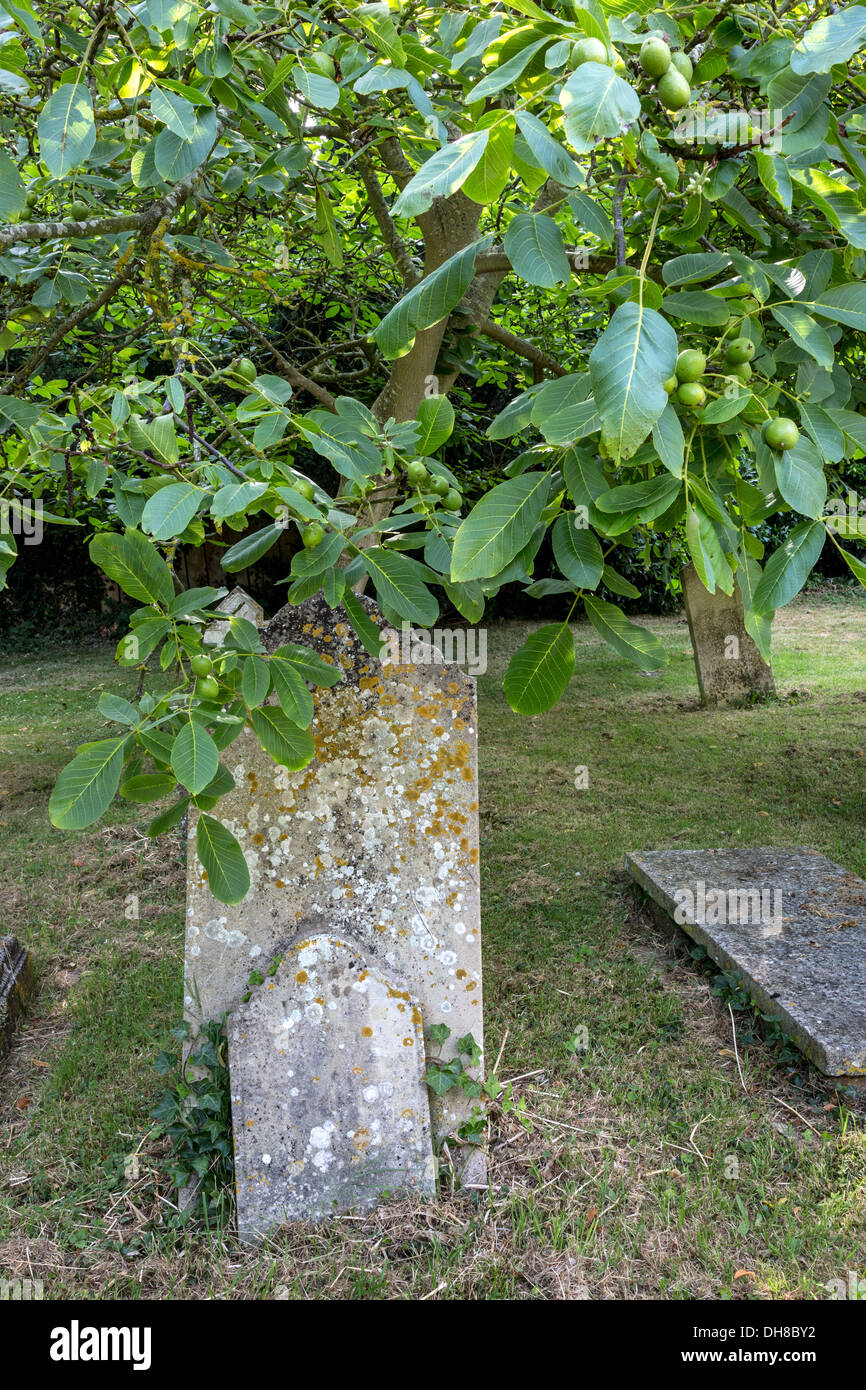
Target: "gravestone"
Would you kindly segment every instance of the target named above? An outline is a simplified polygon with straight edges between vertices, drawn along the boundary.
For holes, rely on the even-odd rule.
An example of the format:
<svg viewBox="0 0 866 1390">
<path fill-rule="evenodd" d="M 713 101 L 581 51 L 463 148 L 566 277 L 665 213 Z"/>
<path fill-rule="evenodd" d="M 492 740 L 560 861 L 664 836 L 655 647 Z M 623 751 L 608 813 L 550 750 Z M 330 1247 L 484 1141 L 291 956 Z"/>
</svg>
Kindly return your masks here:
<svg viewBox="0 0 866 1390">
<path fill-rule="evenodd" d="M 213 897 L 189 836 L 185 1008 L 192 1029 L 235 1008 L 252 973 L 312 935 L 321 934 L 354 943 L 369 969 L 385 979 L 394 977 L 417 999 L 426 1037 L 432 1024 L 447 1024 L 454 1040 L 469 1033 L 483 1047 L 475 682 L 424 641 L 412 642 L 411 661 L 380 662 L 360 644 L 341 606 L 332 611 L 320 596 L 281 610 L 261 634 L 268 651 L 290 642 L 311 646 L 345 678 L 330 689 L 314 689 L 316 758 L 299 773 L 275 765 L 247 730 L 222 755 L 237 784 L 220 802 L 217 813 L 238 838 L 250 870 L 251 889 L 243 903 L 230 908 Z M 454 1090 L 429 1098 L 432 1140 L 436 1145 L 470 1116 L 477 1102 Z M 366 614 L 386 635 L 388 630 L 374 603 L 362 597 Z M 484 1170 L 476 1155 L 470 1180 L 483 1181 Z"/>
<path fill-rule="evenodd" d="M 262 625 L 265 616 L 261 605 L 255 600 L 240 586 L 236 586 L 214 607 L 213 612 L 225 614 L 227 618 L 210 623 L 204 633 L 203 640 L 204 644 L 220 645 L 231 628 L 227 617 L 243 618 L 259 629 Z"/>
<path fill-rule="evenodd" d="M 866 1077 L 866 882 L 808 848 L 762 850 L 666 851 L 627 854 L 625 866 L 666 917 L 682 927 L 725 970 L 739 972 L 750 995 L 764 1012 L 777 1018 L 790 1038 L 821 1071 L 837 1079 Z"/>
<path fill-rule="evenodd" d="M 682 571 L 683 594 L 702 702 L 710 704 L 748 699 L 753 693 L 776 694 L 772 667 L 764 661 L 754 641 L 746 629 L 743 599 L 737 582 L 730 597 L 719 588 L 712 594 L 705 588 L 693 564 L 688 564 Z"/>
<path fill-rule="evenodd" d="M 0 1061 L 5 1056 L 11 1046 L 13 1034 L 34 986 L 34 982 L 29 952 L 12 936 L 0 936 Z"/>
<path fill-rule="evenodd" d="M 239 1237 L 251 1240 L 288 1220 L 318 1218 L 350 1208 L 361 1211 L 375 1204 L 385 1192 L 433 1195 L 435 1178 L 426 1087 L 422 1080 L 425 1064 L 423 1031 L 418 1003 L 399 983 L 369 967 L 355 946 L 325 933 L 302 939 L 289 949 L 275 973 L 233 1010 L 228 1028 Z"/>
</svg>

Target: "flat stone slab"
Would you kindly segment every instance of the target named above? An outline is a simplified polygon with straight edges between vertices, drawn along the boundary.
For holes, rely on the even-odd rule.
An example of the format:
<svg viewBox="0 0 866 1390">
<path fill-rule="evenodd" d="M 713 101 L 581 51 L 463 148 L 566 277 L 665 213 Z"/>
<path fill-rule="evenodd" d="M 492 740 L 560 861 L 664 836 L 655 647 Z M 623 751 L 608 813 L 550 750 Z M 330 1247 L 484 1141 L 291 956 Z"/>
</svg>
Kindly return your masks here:
<svg viewBox="0 0 866 1390">
<path fill-rule="evenodd" d="M 324 933 L 298 940 L 287 951 L 275 974 L 255 989 L 250 1000 L 235 1007 L 228 1024 L 229 1054 L 239 1237 L 252 1240 L 289 1220 L 322 1218 L 340 1211 L 368 1209 L 386 1192 L 434 1195 L 435 1179 L 427 1089 L 422 1079 L 425 1066 L 423 1030 L 417 998 L 364 961 L 356 945 Z"/>
<path fill-rule="evenodd" d="M 626 869 L 651 898 L 725 969 L 738 971 L 755 1002 L 767 1013 L 776 1017 L 794 1042 L 820 1070 L 830 1076 L 866 1076 L 866 882 L 809 848 L 761 848 L 752 850 L 666 851 L 627 854 Z"/>
<path fill-rule="evenodd" d="M 251 873 L 251 893 L 233 908 L 215 900 L 189 834 L 184 1008 L 192 1029 L 231 1010 L 245 992 L 249 976 L 300 936 L 322 932 L 353 942 L 383 977 L 397 977 L 419 1000 L 425 1028 L 445 1023 L 453 1036 L 442 1054 L 450 1057 L 455 1040 L 468 1033 L 483 1047 L 476 706 L 475 681 L 420 641 L 394 662 L 370 655 L 357 639 L 342 606 L 331 611 L 320 594 L 296 607 L 284 607 L 265 628 L 261 638 L 269 652 L 288 642 L 310 646 L 345 674 L 339 684 L 313 690 L 315 759 L 299 773 L 275 765 L 247 730 L 222 755 L 237 785 L 221 799 L 217 813 L 239 840 Z M 470 1116 L 477 1102 L 455 1090 L 430 1098 L 434 1143 L 452 1133 Z M 390 632 L 373 601 L 360 599 L 370 620 Z"/>
<path fill-rule="evenodd" d="M 0 1061 L 5 1056 L 11 1046 L 13 1034 L 34 986 L 34 980 L 28 951 L 14 936 L 0 936 Z"/>
</svg>

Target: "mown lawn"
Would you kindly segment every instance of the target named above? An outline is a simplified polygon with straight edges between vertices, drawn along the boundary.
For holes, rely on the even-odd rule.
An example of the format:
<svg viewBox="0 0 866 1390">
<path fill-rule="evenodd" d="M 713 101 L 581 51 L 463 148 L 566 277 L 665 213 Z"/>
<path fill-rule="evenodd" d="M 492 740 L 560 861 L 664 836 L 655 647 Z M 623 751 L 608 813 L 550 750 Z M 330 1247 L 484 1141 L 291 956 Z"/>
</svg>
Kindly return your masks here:
<svg viewBox="0 0 866 1390">
<path fill-rule="evenodd" d="M 500 689 L 505 665 L 527 629 L 514 623 L 490 630 L 490 669 L 479 682 L 484 956 L 488 1057 L 524 1100 L 530 1128 L 495 1110 L 491 1115 L 491 1188 L 489 1194 L 445 1194 L 437 1205 L 392 1204 L 371 1216 L 288 1230 L 259 1253 L 237 1246 L 229 1229 L 208 1232 L 198 1220 L 180 1229 L 165 1168 L 166 1145 L 147 1116 L 162 1087 L 152 1063 L 181 1012 L 183 877 L 180 840 L 147 841 L 133 807 L 94 832 L 70 837 L 51 830 L 45 810 L 52 781 L 77 744 L 104 731 L 94 705 L 102 689 L 131 695 L 135 677 L 114 667 L 108 650 L 0 658 L 0 930 L 18 934 L 34 951 L 40 995 L 0 1076 L 0 1277 L 43 1277 L 46 1297 L 437 1298 L 825 1298 L 827 1280 L 866 1275 L 866 1097 L 832 1091 L 785 1047 L 765 1041 L 751 1014 L 711 991 L 716 978 L 656 928 L 621 868 L 626 850 L 806 844 L 866 876 L 866 604 L 810 595 L 779 615 L 775 643 L 779 701 L 716 712 L 700 709 L 685 621 L 648 619 L 667 647 L 670 664 L 654 679 L 625 667 L 586 626 L 578 626 L 578 672 L 558 709 L 528 722 L 511 713 Z"/>
</svg>

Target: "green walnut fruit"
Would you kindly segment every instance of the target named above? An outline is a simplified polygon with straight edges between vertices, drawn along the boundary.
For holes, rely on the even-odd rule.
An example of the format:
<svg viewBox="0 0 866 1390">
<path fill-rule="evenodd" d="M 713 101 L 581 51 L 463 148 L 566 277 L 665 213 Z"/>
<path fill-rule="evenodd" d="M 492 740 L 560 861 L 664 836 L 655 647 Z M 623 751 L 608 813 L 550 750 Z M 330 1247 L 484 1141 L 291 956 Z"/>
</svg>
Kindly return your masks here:
<svg viewBox="0 0 866 1390">
<path fill-rule="evenodd" d="M 666 109 L 674 111 L 687 107 L 691 98 L 691 89 L 687 80 L 676 68 L 670 67 L 658 83 L 656 88 L 657 94 Z"/>
<path fill-rule="evenodd" d="M 743 382 L 748 382 L 752 376 L 752 367 L 748 361 L 742 362 L 732 362 L 728 361 L 725 365 L 725 374 L 736 378 Z"/>
<path fill-rule="evenodd" d="M 213 669 L 213 663 L 206 655 L 201 654 L 192 656 L 190 664 L 193 674 L 201 678 L 209 677 Z"/>
<path fill-rule="evenodd" d="M 219 694 L 219 683 L 211 676 L 207 676 L 197 681 L 196 690 L 200 698 L 207 701 L 212 701 L 218 698 Z"/>
<path fill-rule="evenodd" d="M 678 377 L 674 374 L 665 380 L 663 384 L 666 392 L 669 396 L 676 392 L 680 383 Z"/>
<path fill-rule="evenodd" d="M 304 479 L 295 479 L 292 484 L 293 488 L 307 501 L 312 501 L 314 497 L 314 487 L 310 482 Z"/>
<path fill-rule="evenodd" d="M 247 383 L 250 384 L 255 380 L 258 373 L 254 363 L 248 358 L 242 358 L 233 362 L 231 369 L 233 373 Z"/>
<path fill-rule="evenodd" d="M 456 512 L 460 510 L 462 506 L 462 497 L 459 491 L 450 487 L 443 499 L 443 506 L 447 511 Z"/>
<path fill-rule="evenodd" d="M 794 421 L 788 417 L 780 416 L 769 421 L 764 430 L 764 440 L 770 448 L 779 451 L 791 450 L 797 443 L 800 436 L 798 428 Z"/>
<path fill-rule="evenodd" d="M 685 79 L 689 83 L 691 83 L 694 69 L 691 60 L 685 52 L 681 51 L 677 51 L 672 53 L 671 57 L 672 65 Z"/>
<path fill-rule="evenodd" d="M 751 362 L 755 355 L 756 347 L 752 341 L 744 336 L 731 340 L 726 349 L 726 362 L 735 365 Z"/>
<path fill-rule="evenodd" d="M 33 208 L 37 206 L 39 202 L 40 196 L 36 190 L 31 189 L 26 192 L 25 199 L 27 208 Z"/>
<path fill-rule="evenodd" d="M 702 385 L 696 381 L 687 381 L 680 385 L 677 391 L 677 398 L 680 403 L 690 408 L 698 408 L 704 405 L 706 398 L 706 394 Z"/>
<path fill-rule="evenodd" d="M 429 474 L 424 464 L 417 460 L 413 460 L 408 463 L 406 467 L 406 474 L 408 482 L 412 487 L 423 488 L 429 481 Z"/>
<path fill-rule="evenodd" d="M 571 52 L 571 59 L 575 68 L 586 62 L 592 62 L 607 65 L 609 61 L 608 51 L 604 44 L 597 38 L 584 38 L 573 45 Z"/>
<path fill-rule="evenodd" d="M 430 489 L 437 497 L 445 497 L 452 489 L 447 479 L 439 475 L 432 475 L 430 481 Z"/>
<path fill-rule="evenodd" d="M 653 79 L 659 79 L 670 69 L 672 61 L 671 51 L 668 45 L 663 39 L 656 37 L 649 37 L 643 43 L 639 52 L 639 63 L 644 72 Z"/>
<path fill-rule="evenodd" d="M 79 221 L 89 216 L 90 212 L 89 205 L 81 200 L 74 200 L 70 205 L 69 210 L 72 218 Z"/>
<path fill-rule="evenodd" d="M 703 352 L 695 349 L 685 349 L 678 354 L 675 371 L 678 382 L 683 383 L 693 383 L 699 381 L 706 369 L 706 358 Z"/>
<path fill-rule="evenodd" d="M 302 537 L 302 541 L 305 548 L 312 550 L 320 545 L 324 537 L 324 531 L 322 526 L 317 522 L 312 522 L 303 528 Z"/>
</svg>

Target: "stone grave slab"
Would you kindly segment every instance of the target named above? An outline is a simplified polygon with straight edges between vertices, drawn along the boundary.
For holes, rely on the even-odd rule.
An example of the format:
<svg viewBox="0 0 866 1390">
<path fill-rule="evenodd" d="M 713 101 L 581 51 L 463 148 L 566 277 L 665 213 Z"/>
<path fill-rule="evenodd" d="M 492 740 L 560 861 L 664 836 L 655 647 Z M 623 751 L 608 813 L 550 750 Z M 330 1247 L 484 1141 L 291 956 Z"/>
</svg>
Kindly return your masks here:
<svg viewBox="0 0 866 1390">
<path fill-rule="evenodd" d="M 798 1047 L 823 1072 L 832 1077 L 866 1077 L 866 882 L 823 856 L 803 847 L 631 853 L 626 856 L 626 869 L 661 909 L 708 952 L 722 968 L 739 972 L 752 998 L 766 1013 L 775 1016 Z"/>
<path fill-rule="evenodd" d="M 742 595 L 736 582 L 731 596 L 718 589 L 712 594 L 705 588 L 694 566 L 689 563 L 682 572 L 683 595 L 692 643 L 701 701 L 708 704 L 748 699 L 753 693 L 775 694 L 772 667 L 764 661 L 753 639 L 746 629 Z"/>
<path fill-rule="evenodd" d="M 215 812 L 238 837 L 250 869 L 251 891 L 240 905 L 228 908 L 213 897 L 196 854 L 194 832 L 189 837 L 184 1010 L 193 1028 L 232 1009 L 246 989 L 250 973 L 283 951 L 302 929 L 308 936 L 318 931 L 356 943 L 372 970 L 401 979 L 419 1002 L 424 1028 L 446 1023 L 455 1039 L 469 1033 L 483 1047 L 475 681 L 420 640 L 385 663 L 370 655 L 356 637 L 341 606 L 331 611 L 320 594 L 297 607 L 284 607 L 261 633 L 268 651 L 290 642 L 309 645 L 344 672 L 344 679 L 331 688 L 314 690 L 316 758 L 297 774 L 274 765 L 247 731 L 222 754 L 237 783 Z M 453 1091 L 430 1097 L 433 1139 L 436 1144 L 471 1114 L 475 1101 Z M 389 630 L 372 600 L 361 599 L 366 613 L 386 634 Z M 485 1178 L 476 1157 L 471 1181 Z"/>
<path fill-rule="evenodd" d="M 379 1201 L 384 1192 L 432 1195 L 436 1188 L 426 1084 L 422 1080 L 425 1064 L 423 1031 L 418 1002 L 401 984 L 367 964 L 354 944 L 323 933 L 293 942 L 275 973 L 233 1010 L 228 1028 L 239 1237 L 250 1241 L 286 1221 L 321 1218 L 346 1209 L 364 1210 Z"/>
<path fill-rule="evenodd" d="M 240 586 L 236 586 L 214 607 L 213 612 L 225 614 L 227 618 L 210 623 L 205 630 L 203 640 L 205 644 L 214 645 L 222 643 L 230 627 L 227 617 L 236 617 L 245 619 L 259 629 L 264 621 L 264 611 L 261 605 Z"/>
<path fill-rule="evenodd" d="M 34 986 L 34 982 L 29 952 L 14 936 L 0 936 L 0 1061 L 5 1056 L 11 1045 L 13 1034 Z"/>
</svg>

